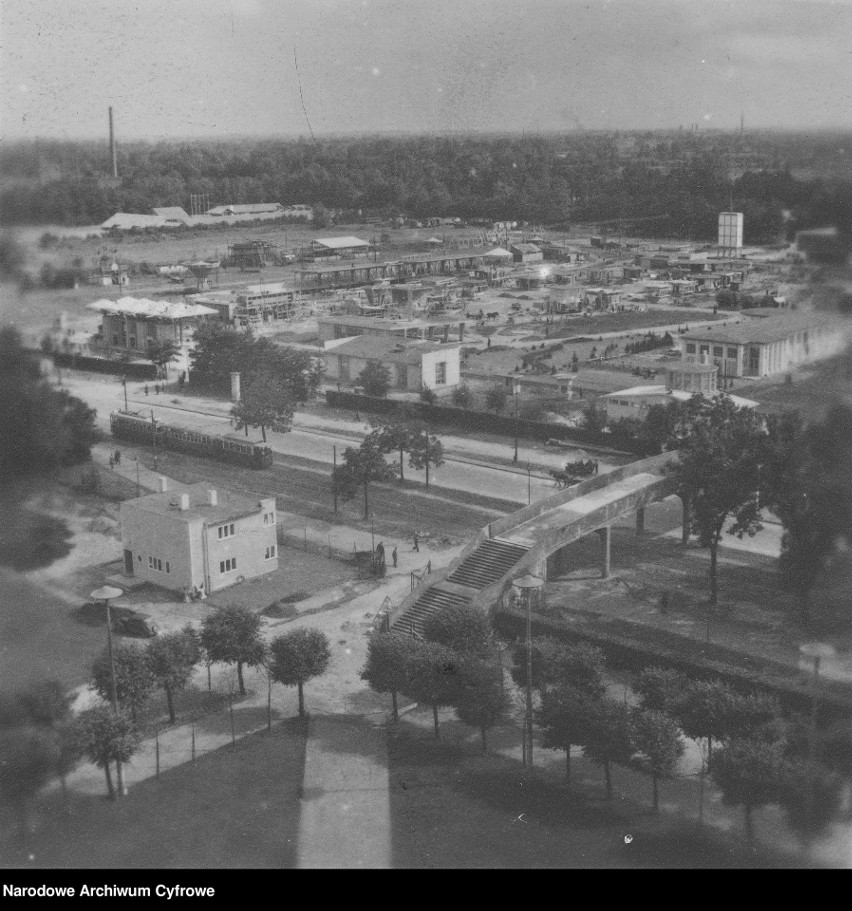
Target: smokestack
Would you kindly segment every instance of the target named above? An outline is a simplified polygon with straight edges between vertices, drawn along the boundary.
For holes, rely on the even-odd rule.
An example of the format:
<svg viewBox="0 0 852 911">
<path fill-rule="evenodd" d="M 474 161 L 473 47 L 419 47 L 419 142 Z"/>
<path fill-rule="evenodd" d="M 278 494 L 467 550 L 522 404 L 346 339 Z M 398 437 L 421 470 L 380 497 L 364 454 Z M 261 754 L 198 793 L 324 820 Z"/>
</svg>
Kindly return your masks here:
<svg viewBox="0 0 852 911">
<path fill-rule="evenodd" d="M 114 131 L 113 109 L 110 105 L 109 110 L 109 130 L 110 152 L 111 156 L 113 177 L 118 178 L 117 159 Z"/>
</svg>

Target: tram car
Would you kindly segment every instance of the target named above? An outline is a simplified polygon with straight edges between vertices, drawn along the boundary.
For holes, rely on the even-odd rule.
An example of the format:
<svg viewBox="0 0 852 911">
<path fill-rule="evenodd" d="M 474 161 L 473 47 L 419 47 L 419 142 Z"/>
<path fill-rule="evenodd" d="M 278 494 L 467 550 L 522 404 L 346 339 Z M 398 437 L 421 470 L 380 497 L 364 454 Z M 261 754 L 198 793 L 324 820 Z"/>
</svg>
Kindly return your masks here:
<svg viewBox="0 0 852 911">
<path fill-rule="evenodd" d="M 266 446 L 225 436 L 204 433 L 160 422 L 155 423 L 141 414 L 118 411 L 109 415 L 112 434 L 116 437 L 133 442 L 153 445 L 155 432 L 157 445 L 165 449 L 213 459 L 250 468 L 262 469 L 272 466 L 272 450 Z"/>
</svg>

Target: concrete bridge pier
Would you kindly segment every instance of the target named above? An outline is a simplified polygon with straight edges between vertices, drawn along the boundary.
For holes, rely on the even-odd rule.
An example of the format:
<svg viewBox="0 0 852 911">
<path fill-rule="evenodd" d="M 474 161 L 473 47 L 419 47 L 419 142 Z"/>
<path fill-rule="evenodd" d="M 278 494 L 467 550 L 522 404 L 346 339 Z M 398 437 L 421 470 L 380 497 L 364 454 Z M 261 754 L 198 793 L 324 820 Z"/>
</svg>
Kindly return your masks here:
<svg viewBox="0 0 852 911">
<path fill-rule="evenodd" d="M 606 526 L 596 531 L 600 537 L 603 545 L 603 551 L 601 568 L 602 570 L 602 578 L 606 579 L 610 576 L 611 568 L 611 526 Z"/>
</svg>

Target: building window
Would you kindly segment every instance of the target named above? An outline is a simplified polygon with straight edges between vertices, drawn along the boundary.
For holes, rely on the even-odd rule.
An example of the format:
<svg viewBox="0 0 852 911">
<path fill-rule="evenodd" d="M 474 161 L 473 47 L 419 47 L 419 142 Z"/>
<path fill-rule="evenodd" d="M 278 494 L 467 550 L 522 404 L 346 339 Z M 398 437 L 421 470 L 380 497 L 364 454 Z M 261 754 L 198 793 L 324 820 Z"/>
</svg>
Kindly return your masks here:
<svg viewBox="0 0 852 911">
<path fill-rule="evenodd" d="M 170 574 L 170 565 L 168 561 L 167 561 L 165 565 L 167 574 Z"/>
<path fill-rule="evenodd" d="M 713 351 L 713 357 L 723 357 L 723 346 L 714 346 Z"/>
<path fill-rule="evenodd" d="M 163 571 L 163 565 L 161 559 L 150 556 L 148 558 L 148 563 L 149 569 L 155 570 L 161 572 Z"/>
<path fill-rule="evenodd" d="M 131 335 L 129 339 L 129 347 L 133 349 L 137 349 L 137 338 L 135 335 Z"/>
<path fill-rule="evenodd" d="M 710 346 L 708 345 L 701 345 L 700 348 L 700 352 L 702 355 L 707 354 L 709 354 Z"/>
<path fill-rule="evenodd" d="M 696 354 L 696 345 L 693 343 L 686 343 L 686 354 Z"/>
<path fill-rule="evenodd" d="M 265 553 L 265 559 L 271 559 L 276 557 L 276 545 L 271 545 L 266 548 Z"/>
<path fill-rule="evenodd" d="M 435 366 L 435 381 L 436 385 L 442 385 L 446 384 L 446 362 L 438 362 Z"/>
<path fill-rule="evenodd" d="M 120 342 L 120 338 L 118 333 L 112 333 L 112 342 L 113 346 L 119 346 Z"/>
<path fill-rule="evenodd" d="M 275 525 L 275 515 L 273 511 L 269 513 L 264 513 L 264 525 Z"/>
<path fill-rule="evenodd" d="M 220 561 L 220 574 L 224 574 L 226 573 L 235 571 L 237 567 L 237 563 L 236 558 L 229 558 L 223 561 Z"/>
<path fill-rule="evenodd" d="M 727 357 L 731 359 L 737 359 L 737 347 L 728 347 L 727 352 Z"/>
<path fill-rule="evenodd" d="M 221 539 L 230 537 L 234 535 L 234 524 L 233 523 L 218 527 L 218 538 Z"/>
</svg>

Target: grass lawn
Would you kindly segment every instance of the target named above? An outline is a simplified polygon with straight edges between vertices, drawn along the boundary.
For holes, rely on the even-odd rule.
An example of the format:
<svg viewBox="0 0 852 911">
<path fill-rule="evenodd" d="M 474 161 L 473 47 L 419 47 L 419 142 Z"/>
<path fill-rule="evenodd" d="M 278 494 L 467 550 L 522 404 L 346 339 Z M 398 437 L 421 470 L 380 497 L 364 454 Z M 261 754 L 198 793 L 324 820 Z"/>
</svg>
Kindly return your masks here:
<svg viewBox="0 0 852 911">
<path fill-rule="evenodd" d="M 596 316 L 570 317 L 556 323 L 549 333 L 549 339 L 567 338 L 579 335 L 599 335 L 612 332 L 623 332 L 645 330 L 655 327 L 680 323 L 685 324 L 725 319 L 728 314 L 722 313 L 715 315 L 686 308 L 674 308 L 601 314 Z"/>
<path fill-rule="evenodd" d="M 235 750 L 227 747 L 201 757 L 195 764 L 187 763 L 133 787 L 127 797 L 116 802 L 97 797 L 71 796 L 71 815 L 64 815 L 60 794 L 53 793 L 33 813 L 36 829 L 26 850 L 14 836 L 0 850 L 0 866 L 7 868 L 244 868 L 257 867 L 288 868 L 296 866 L 300 802 L 305 750 L 305 725 L 297 718 L 277 724 L 270 733 L 258 733 L 237 742 Z"/>
<path fill-rule="evenodd" d="M 619 798 L 608 804 L 596 796 L 598 788 L 584 782 L 569 789 L 554 774 L 538 771 L 528 780 L 518 762 L 499 755 L 478 756 L 471 746 L 432 740 L 429 732 L 410 728 L 403 722 L 390 738 L 390 800 L 394 868 L 519 868 L 730 867 L 775 865 L 781 861 L 736 848 L 687 820 L 653 816 L 646 805 Z M 493 733 L 492 748 L 501 746 L 498 733 Z"/>
</svg>

